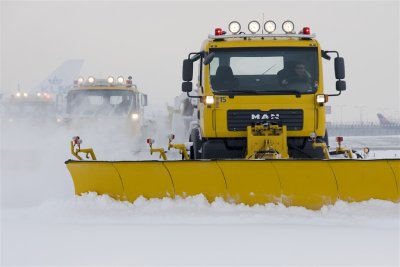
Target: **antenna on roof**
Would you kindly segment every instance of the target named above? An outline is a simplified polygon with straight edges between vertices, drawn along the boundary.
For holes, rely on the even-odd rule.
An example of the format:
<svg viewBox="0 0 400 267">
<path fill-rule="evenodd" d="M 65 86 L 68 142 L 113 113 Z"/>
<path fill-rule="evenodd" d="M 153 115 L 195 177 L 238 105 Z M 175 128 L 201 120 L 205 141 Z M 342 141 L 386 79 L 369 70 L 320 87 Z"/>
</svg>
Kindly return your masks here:
<svg viewBox="0 0 400 267">
<path fill-rule="evenodd" d="M 262 13 L 262 25 L 261 26 L 262 30 L 262 34 L 264 34 L 264 26 L 265 22 L 264 13 Z"/>
</svg>

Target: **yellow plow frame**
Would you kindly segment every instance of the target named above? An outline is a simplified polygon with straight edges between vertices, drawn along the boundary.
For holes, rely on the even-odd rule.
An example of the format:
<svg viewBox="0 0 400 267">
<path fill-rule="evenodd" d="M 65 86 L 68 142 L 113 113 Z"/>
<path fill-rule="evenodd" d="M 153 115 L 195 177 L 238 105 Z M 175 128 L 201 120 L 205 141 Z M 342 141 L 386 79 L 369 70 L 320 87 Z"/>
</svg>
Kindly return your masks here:
<svg viewBox="0 0 400 267">
<path fill-rule="evenodd" d="M 311 209 L 320 209 L 323 205 L 334 204 L 338 199 L 351 202 L 378 199 L 399 202 L 400 198 L 400 160 L 396 159 L 368 160 L 277 160 L 215 160 L 161 161 L 79 161 L 69 160 L 65 163 L 73 179 L 77 195 L 88 192 L 96 192 L 100 194 L 107 194 L 118 200 L 124 200 L 133 201 L 140 196 L 147 198 L 184 197 L 203 194 L 209 201 L 213 201 L 216 197 L 221 197 L 231 203 L 242 203 L 250 205 L 272 203 L 282 203 L 287 206 L 301 206 Z"/>
</svg>

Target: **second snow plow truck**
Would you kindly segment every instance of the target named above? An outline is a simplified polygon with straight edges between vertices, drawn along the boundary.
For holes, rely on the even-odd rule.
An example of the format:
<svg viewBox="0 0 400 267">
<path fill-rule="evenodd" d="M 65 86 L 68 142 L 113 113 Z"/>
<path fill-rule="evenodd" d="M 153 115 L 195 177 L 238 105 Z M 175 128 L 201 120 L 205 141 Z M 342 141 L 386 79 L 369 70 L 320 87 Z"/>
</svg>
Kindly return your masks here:
<svg viewBox="0 0 400 267">
<path fill-rule="evenodd" d="M 76 195 L 92 191 L 101 194 L 107 194 L 117 199 L 133 201 L 141 195 L 147 198 L 182 197 L 202 194 L 210 201 L 219 196 L 230 202 L 249 204 L 282 203 L 288 206 L 302 206 L 312 209 L 318 209 L 327 204 L 334 204 L 337 200 L 354 201 L 378 199 L 400 202 L 400 163 L 399 159 L 355 160 L 352 151 L 341 147 L 339 138 L 339 147 L 333 153 L 346 155 L 348 159 L 330 159 L 325 121 L 325 105 L 330 95 L 325 93 L 323 84 L 322 61 L 334 55 L 337 96 L 346 89 L 344 63 L 338 52 L 323 50 L 307 26 L 298 33 L 294 33 L 294 23 L 286 20 L 282 25 L 283 33 L 275 34 L 276 24 L 268 20 L 263 26 L 263 33 L 259 33 L 261 25 L 255 20 L 248 24 L 249 34 L 243 33 L 240 24 L 235 21 L 229 24 L 230 35 L 219 28 L 204 42 L 199 52 L 191 53 L 183 63 L 183 80 L 182 89 L 188 96 L 197 98 L 198 124 L 191 129 L 189 154 L 184 144 L 173 144 L 173 135 L 169 136 L 169 148 L 179 149 L 184 160 L 168 160 L 163 148 L 153 148 L 154 140 L 148 139 L 151 152 L 159 152 L 164 161 L 94 161 L 68 160 L 66 163 L 74 182 Z M 191 95 L 194 63 L 198 70 L 197 95 Z M 72 154 L 89 151 L 80 149 L 80 139 L 75 138 L 71 145 Z"/>
</svg>

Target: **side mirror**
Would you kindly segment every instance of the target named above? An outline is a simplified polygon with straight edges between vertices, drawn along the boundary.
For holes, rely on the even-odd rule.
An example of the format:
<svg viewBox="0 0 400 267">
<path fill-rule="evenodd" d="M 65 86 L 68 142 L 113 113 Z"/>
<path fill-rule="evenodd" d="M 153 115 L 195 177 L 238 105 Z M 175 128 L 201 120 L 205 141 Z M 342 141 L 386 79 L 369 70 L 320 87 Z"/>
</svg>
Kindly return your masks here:
<svg viewBox="0 0 400 267">
<path fill-rule="evenodd" d="M 186 81 L 187 82 L 183 82 L 182 85 L 182 91 L 188 93 L 192 91 L 192 82 Z"/>
<path fill-rule="evenodd" d="M 329 56 L 327 51 L 321 50 L 321 55 L 324 59 L 329 60 L 332 58 Z"/>
<path fill-rule="evenodd" d="M 147 106 L 148 104 L 148 99 L 146 94 L 143 94 L 142 97 L 142 102 L 143 106 Z"/>
<path fill-rule="evenodd" d="M 345 78 L 345 70 L 344 59 L 341 57 L 336 57 L 334 61 L 335 73 L 335 77 L 340 80 Z"/>
<path fill-rule="evenodd" d="M 336 90 L 340 92 L 343 91 L 347 90 L 346 89 L 346 82 L 342 80 L 338 80 L 337 82 L 336 80 Z"/>
<path fill-rule="evenodd" d="M 188 82 L 192 81 L 193 77 L 193 63 L 190 59 L 187 59 L 183 60 L 183 66 L 182 77 L 183 81 Z"/>
<path fill-rule="evenodd" d="M 209 53 L 204 59 L 204 65 L 206 65 L 210 64 L 215 56 L 215 53 L 213 52 Z"/>
</svg>

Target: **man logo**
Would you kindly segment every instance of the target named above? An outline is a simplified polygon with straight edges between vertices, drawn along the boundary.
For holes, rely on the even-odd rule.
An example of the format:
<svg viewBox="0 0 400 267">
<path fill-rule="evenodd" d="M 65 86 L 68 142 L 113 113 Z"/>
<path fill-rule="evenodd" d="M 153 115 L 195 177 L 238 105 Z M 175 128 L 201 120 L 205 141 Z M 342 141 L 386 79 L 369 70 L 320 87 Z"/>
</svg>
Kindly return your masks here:
<svg viewBox="0 0 400 267">
<path fill-rule="evenodd" d="M 271 119 L 275 120 L 279 120 L 280 118 L 279 114 L 251 114 L 251 119 L 254 120 L 267 120 Z"/>
</svg>

